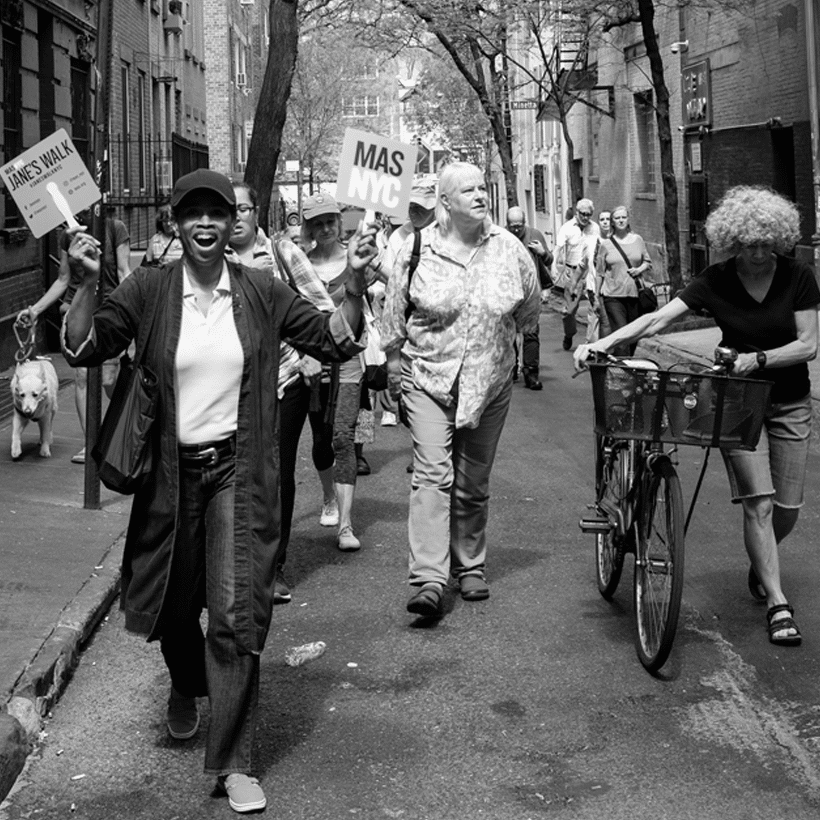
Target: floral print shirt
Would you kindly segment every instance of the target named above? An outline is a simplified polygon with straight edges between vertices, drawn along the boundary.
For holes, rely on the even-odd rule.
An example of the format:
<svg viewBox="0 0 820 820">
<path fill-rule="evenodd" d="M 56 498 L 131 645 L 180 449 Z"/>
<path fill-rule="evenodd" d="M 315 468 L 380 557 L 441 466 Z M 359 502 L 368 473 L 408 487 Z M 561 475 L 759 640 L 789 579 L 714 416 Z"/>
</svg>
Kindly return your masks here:
<svg viewBox="0 0 820 820">
<path fill-rule="evenodd" d="M 515 361 L 514 342 L 517 333 L 531 330 L 536 326 L 540 312 L 540 290 L 535 267 L 529 252 L 514 235 L 491 223 L 466 265 L 455 259 L 436 222 L 423 230 L 420 260 L 410 283 L 409 296 L 413 308 L 407 322 L 404 315 L 408 304 L 408 273 L 413 244 L 413 235 L 406 239 L 399 252 L 388 282 L 382 321 L 382 348 L 389 351 L 401 347 L 404 365 L 410 365 L 415 385 L 446 406 L 456 405 L 455 427 L 476 427 L 485 408 L 496 398 L 511 375 Z"/>
</svg>

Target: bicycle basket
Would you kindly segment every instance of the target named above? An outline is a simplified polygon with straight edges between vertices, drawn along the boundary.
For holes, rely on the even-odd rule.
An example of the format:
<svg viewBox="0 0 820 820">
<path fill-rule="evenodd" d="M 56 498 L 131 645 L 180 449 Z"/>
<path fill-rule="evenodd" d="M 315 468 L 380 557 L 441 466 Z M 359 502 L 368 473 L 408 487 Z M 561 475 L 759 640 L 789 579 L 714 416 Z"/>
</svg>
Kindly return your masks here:
<svg viewBox="0 0 820 820">
<path fill-rule="evenodd" d="M 635 369 L 614 364 L 594 364 L 590 366 L 592 377 L 596 433 L 616 438 L 704 446 L 715 446 L 753 450 L 757 445 L 772 386 L 770 382 L 708 374 Z"/>
</svg>

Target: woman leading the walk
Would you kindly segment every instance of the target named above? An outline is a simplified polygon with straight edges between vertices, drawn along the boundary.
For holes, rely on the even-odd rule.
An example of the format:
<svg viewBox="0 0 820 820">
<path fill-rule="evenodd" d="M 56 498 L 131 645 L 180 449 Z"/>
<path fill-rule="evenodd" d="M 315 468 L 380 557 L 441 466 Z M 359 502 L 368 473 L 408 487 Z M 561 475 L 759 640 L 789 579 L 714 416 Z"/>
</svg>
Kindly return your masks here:
<svg viewBox="0 0 820 820">
<path fill-rule="evenodd" d="M 422 230 L 420 256 L 410 281 L 414 236 L 405 239 L 389 277 L 382 321 L 382 344 L 388 354 L 390 395 L 404 404 L 413 440 L 414 468 L 409 506 L 410 582 L 413 592 L 407 611 L 426 617 L 440 616 L 443 591 L 451 575 L 459 581 L 462 598 L 472 601 L 488 598 L 489 590 L 485 579 L 489 478 L 511 397 L 515 334 L 532 330 L 540 312 L 540 286 L 530 252 L 514 235 L 490 222 L 488 193 L 481 169 L 458 161 L 446 167 L 440 177 L 435 223 Z"/>
<path fill-rule="evenodd" d="M 734 503 L 742 504 L 745 546 L 751 561 L 750 587 L 757 598 L 766 600 L 769 638 L 773 644 L 798 645 L 802 639 L 781 586 L 778 544 L 793 530 L 802 502 L 811 423 L 810 383 L 807 363 L 817 355 L 819 290 L 809 266 L 783 255 L 791 251 L 800 236 L 798 210 L 789 200 L 765 188 L 742 186 L 730 189 L 706 221 L 706 231 L 711 247 L 719 253 L 731 254 L 725 261 L 709 266 L 669 303 L 653 313 L 641 317 L 594 344 L 580 346 L 575 354 L 576 367 L 581 368 L 592 351 L 608 352 L 619 346 L 658 333 L 689 310 L 708 309 L 722 331 L 722 344 L 740 351 L 731 374 L 774 382 L 767 414 L 756 451 L 722 450 Z"/>
<path fill-rule="evenodd" d="M 609 236 L 601 238 L 596 257 L 595 292 L 600 294 L 611 331 L 617 330 L 640 316 L 637 281 L 652 269 L 652 263 L 643 238 L 631 230 L 628 209 L 621 204 L 611 212 L 612 229 Z M 618 355 L 629 355 L 634 352 L 634 345 L 622 345 L 614 352 Z"/>
<path fill-rule="evenodd" d="M 372 227 L 356 233 L 349 248 L 347 295 L 333 315 L 324 314 L 264 270 L 252 270 L 224 258 L 236 217 L 236 199 L 228 178 L 203 168 L 178 179 L 171 200 L 184 251 L 183 257 L 168 268 L 139 268 L 94 311 L 94 292 L 99 271 L 99 251 L 94 239 L 83 233 L 73 237 L 68 254 L 83 276 L 64 323 L 64 354 L 73 365 L 94 365 L 125 350 L 143 324 L 151 323 L 143 362 L 157 378 L 158 406 L 153 432 L 154 467 L 148 481 L 135 493 L 124 552 L 121 597 L 127 628 L 158 640 L 173 683 L 167 711 L 168 732 L 178 739 L 192 738 L 200 725 L 196 697 L 208 696 L 211 708 L 204 771 L 217 776 L 218 791 L 228 794 L 231 807 L 240 812 L 262 809 L 267 801 L 257 781 L 249 776 L 258 697 L 259 662 L 271 620 L 273 582 L 279 535 L 279 481 L 276 428 L 279 339 L 320 359 L 342 360 L 361 351 L 363 270 L 375 253 Z M 200 613 L 208 607 L 207 636 L 201 634 Z"/>
<path fill-rule="evenodd" d="M 289 603 L 292 597 L 283 572 L 290 540 L 296 488 L 295 473 L 299 441 L 305 420 L 309 419 L 313 437 L 312 460 L 321 480 L 326 501 L 335 499 L 332 475 L 333 462 L 332 429 L 323 421 L 327 402 L 328 385 L 320 385 L 322 366 L 318 360 L 297 350 L 283 340 L 280 346 L 278 391 L 280 422 L 279 448 L 281 509 L 280 514 L 280 539 L 274 595 L 274 604 Z M 331 313 L 336 308 L 302 250 L 287 239 L 270 240 L 258 226 L 256 191 L 245 182 L 235 182 L 233 186 L 237 204 L 237 217 L 229 247 L 243 265 L 263 269 L 278 277 L 323 312 Z M 311 399 L 315 395 L 317 407 L 310 411 Z M 277 242 L 278 252 L 274 252 L 273 241 Z"/>
</svg>

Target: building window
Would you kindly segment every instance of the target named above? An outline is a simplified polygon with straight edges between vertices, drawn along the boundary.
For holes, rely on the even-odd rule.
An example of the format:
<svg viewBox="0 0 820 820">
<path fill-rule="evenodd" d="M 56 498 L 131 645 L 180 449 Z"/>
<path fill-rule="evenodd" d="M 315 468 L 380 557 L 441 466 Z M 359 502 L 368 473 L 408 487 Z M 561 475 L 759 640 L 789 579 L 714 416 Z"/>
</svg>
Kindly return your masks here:
<svg viewBox="0 0 820 820">
<path fill-rule="evenodd" d="M 246 89 L 249 85 L 249 79 L 247 73 L 247 49 L 245 44 L 234 35 L 234 49 L 233 53 L 234 61 L 234 80 L 237 87 L 241 89 Z"/>
<path fill-rule="evenodd" d="M 601 114 L 593 109 L 589 108 L 588 135 L 588 155 L 589 177 L 596 180 L 600 175 L 600 154 L 599 143 L 601 120 Z"/>
<path fill-rule="evenodd" d="M 634 95 L 638 156 L 638 192 L 655 194 L 656 189 L 656 139 L 655 116 L 652 91 L 648 90 Z"/>
<path fill-rule="evenodd" d="M 124 191 L 130 191 L 130 172 L 131 168 L 130 157 L 130 146 L 128 140 L 131 130 L 130 91 L 130 71 L 128 66 L 124 64 L 121 67 L 121 117 L 121 178 Z"/>
<path fill-rule="evenodd" d="M 3 122 L 3 133 L 4 147 L 3 156 L 4 164 L 12 160 L 23 151 L 22 136 L 21 34 L 8 26 L 2 26 L 3 104 L 4 113 Z M 22 227 L 22 217 L 8 190 L 7 186 L 3 186 L 4 204 L 4 228 Z"/>
<path fill-rule="evenodd" d="M 534 169 L 533 181 L 534 193 L 535 210 L 539 212 L 546 213 L 548 209 L 545 194 L 545 166 L 542 164 L 535 164 Z"/>
<path fill-rule="evenodd" d="M 91 106 L 89 73 L 90 69 L 89 63 L 71 57 L 71 105 L 72 139 L 76 148 L 86 167 L 91 168 L 92 164 L 89 153 L 90 121 Z"/>
<path fill-rule="evenodd" d="M 148 188 L 147 177 L 147 168 L 149 161 L 148 155 L 147 124 L 146 97 L 147 89 L 146 74 L 139 70 L 137 77 L 138 95 L 137 104 L 139 152 L 138 164 L 139 182 L 140 191 L 144 191 Z"/>
<path fill-rule="evenodd" d="M 351 118 L 376 117 L 379 115 L 379 97 L 376 95 L 364 95 L 353 97 L 342 97 L 342 113 L 344 117 Z"/>
</svg>

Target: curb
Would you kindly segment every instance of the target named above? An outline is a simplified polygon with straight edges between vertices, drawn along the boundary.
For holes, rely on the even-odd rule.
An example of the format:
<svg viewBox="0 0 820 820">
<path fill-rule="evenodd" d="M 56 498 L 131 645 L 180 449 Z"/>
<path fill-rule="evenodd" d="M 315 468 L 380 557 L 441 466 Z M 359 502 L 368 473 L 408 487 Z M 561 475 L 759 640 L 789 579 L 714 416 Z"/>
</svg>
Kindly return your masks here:
<svg viewBox="0 0 820 820">
<path fill-rule="evenodd" d="M 0 710 L 0 802 L 8 795 L 40 737 L 43 721 L 64 690 L 77 664 L 82 648 L 105 615 L 119 592 L 120 584 L 120 568 L 125 539 L 124 533 L 109 548 L 72 600 L 62 611 L 52 632 L 45 640 L 30 663 L 18 679 L 4 710 Z"/>
</svg>

